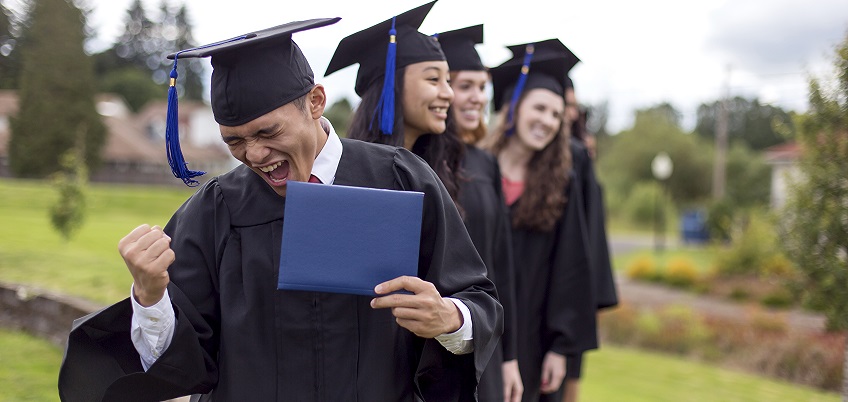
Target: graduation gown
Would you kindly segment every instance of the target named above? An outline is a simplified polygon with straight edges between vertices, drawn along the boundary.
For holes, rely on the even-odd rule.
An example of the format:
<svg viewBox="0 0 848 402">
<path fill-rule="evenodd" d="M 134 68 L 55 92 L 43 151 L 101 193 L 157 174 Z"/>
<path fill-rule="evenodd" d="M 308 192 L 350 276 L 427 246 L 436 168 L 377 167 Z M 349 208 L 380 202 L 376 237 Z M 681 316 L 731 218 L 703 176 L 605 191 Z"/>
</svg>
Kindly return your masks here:
<svg viewBox="0 0 848 402">
<path fill-rule="evenodd" d="M 504 309 L 504 330 L 500 345 L 496 349 L 485 370 L 478 386 L 478 400 L 503 402 L 502 362 L 516 359 L 515 290 L 509 213 L 504 202 L 500 171 L 495 156 L 473 146 L 467 146 L 463 162 L 463 172 L 465 179 L 459 193 L 459 202 L 464 212 L 464 221 L 469 234 L 477 250 L 488 269 L 488 277 L 495 283 L 499 299 Z"/>
<path fill-rule="evenodd" d="M 60 397 L 67 401 L 157 401 L 182 395 L 209 393 L 213 401 L 414 401 L 473 401 L 478 378 L 498 341 L 502 326 L 502 309 L 495 296 L 495 290 L 449 196 L 433 171 L 419 158 L 403 149 L 342 139 L 343 151 L 334 184 L 425 192 L 418 276 L 433 283 L 443 296 L 457 297 L 469 307 L 473 323 L 474 353 L 455 356 L 434 339 L 421 339 L 397 324 L 389 309 L 373 310 L 367 296 L 276 290 L 285 201 L 252 171 L 243 165 L 205 184 L 175 214 L 165 228 L 177 258 L 169 269 L 169 290 L 177 320 L 172 344 L 145 373 L 129 337 L 131 306 L 128 299 L 75 322 L 59 376 Z"/>
<path fill-rule="evenodd" d="M 573 355 L 597 348 L 596 319 L 596 308 L 591 283 L 590 251 L 588 246 L 585 216 L 579 201 L 583 197 L 572 173 L 566 190 L 568 199 L 562 216 L 552 231 L 546 232 L 514 228 L 512 233 L 516 288 L 518 350 L 518 361 L 524 387 L 523 401 L 538 401 L 540 393 L 541 372 L 544 356 L 549 350 L 562 355 Z M 512 209 L 522 201 L 519 197 Z"/>
<path fill-rule="evenodd" d="M 592 161 L 584 144 L 578 140 L 573 138 L 570 145 L 575 175 L 582 189 L 584 209 L 587 223 L 587 232 L 591 253 L 593 280 L 595 288 L 595 296 L 598 309 L 608 308 L 618 305 L 618 300 L 609 251 L 609 246 L 606 231 L 605 207 L 602 188 L 597 180 Z"/>
</svg>

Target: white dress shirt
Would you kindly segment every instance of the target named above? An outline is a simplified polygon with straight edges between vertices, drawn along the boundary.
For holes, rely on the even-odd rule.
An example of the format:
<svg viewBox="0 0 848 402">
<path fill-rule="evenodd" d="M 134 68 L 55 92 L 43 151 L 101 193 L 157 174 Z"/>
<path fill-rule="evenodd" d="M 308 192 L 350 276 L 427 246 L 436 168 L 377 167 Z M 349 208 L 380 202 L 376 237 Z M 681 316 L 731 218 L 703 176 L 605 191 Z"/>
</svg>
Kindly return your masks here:
<svg viewBox="0 0 848 402">
<path fill-rule="evenodd" d="M 162 299 L 151 307 L 143 307 L 136 301 L 131 288 L 130 298 L 132 302 L 133 310 L 131 325 L 131 339 L 141 358 L 142 367 L 146 371 L 170 345 L 176 325 L 175 315 L 167 289 Z M 316 158 L 311 173 L 319 179 L 324 185 L 332 185 L 334 181 L 343 150 L 342 144 L 330 122 L 322 116 L 319 123 L 328 135 L 328 140 Z M 473 335 L 470 310 L 460 299 L 448 298 L 457 308 L 461 312 L 463 324 L 456 332 L 439 335 L 435 339 L 449 351 L 455 354 L 465 354 L 473 352 Z"/>
</svg>

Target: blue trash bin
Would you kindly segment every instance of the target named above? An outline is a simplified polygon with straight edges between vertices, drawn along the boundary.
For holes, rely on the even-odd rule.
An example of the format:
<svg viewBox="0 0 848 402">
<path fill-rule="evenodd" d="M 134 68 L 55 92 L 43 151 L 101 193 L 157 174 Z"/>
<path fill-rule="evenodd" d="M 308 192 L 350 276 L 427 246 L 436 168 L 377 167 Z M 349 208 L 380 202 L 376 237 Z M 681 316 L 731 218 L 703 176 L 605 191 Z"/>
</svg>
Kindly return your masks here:
<svg viewBox="0 0 848 402">
<path fill-rule="evenodd" d="M 689 244 L 701 244 L 709 241 L 709 234 L 706 222 L 707 217 L 706 212 L 699 210 L 691 210 L 683 212 L 681 220 L 681 236 L 684 243 Z"/>
</svg>

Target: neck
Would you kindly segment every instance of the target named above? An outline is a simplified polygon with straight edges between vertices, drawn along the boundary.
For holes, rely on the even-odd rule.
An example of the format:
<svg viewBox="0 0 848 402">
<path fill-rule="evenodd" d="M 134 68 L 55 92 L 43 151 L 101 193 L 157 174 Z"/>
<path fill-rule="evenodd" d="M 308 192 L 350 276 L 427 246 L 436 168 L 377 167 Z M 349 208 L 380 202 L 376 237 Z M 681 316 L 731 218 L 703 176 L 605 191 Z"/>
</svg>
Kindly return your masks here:
<svg viewBox="0 0 848 402">
<path fill-rule="evenodd" d="M 404 126 L 404 148 L 411 151 L 413 146 L 418 139 L 423 133 L 416 129 L 408 126 Z"/>
<path fill-rule="evenodd" d="M 329 124 L 320 119 L 316 121 L 316 144 L 315 159 L 318 156 L 328 140 L 329 132 L 330 131 L 329 126 L 325 127 L 325 124 Z"/>
<path fill-rule="evenodd" d="M 503 175 L 509 179 L 515 181 L 524 181 L 527 167 L 534 154 L 533 150 L 522 145 L 518 139 L 513 137 L 507 141 L 506 145 L 501 151 L 498 156 L 499 164 Z"/>
</svg>

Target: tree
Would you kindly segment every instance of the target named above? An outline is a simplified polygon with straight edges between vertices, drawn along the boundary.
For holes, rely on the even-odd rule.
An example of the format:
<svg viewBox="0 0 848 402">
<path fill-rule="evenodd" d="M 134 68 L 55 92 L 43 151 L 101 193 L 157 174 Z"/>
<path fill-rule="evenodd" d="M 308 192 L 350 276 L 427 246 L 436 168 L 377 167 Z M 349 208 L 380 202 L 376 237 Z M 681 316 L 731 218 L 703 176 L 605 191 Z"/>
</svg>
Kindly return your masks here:
<svg viewBox="0 0 848 402">
<path fill-rule="evenodd" d="M 332 124 L 337 133 L 341 137 L 346 137 L 347 129 L 348 128 L 353 115 L 353 108 L 350 102 L 347 98 L 343 98 L 333 103 L 326 111 L 324 115 Z"/>
<path fill-rule="evenodd" d="M 728 131 L 728 138 L 733 142 L 740 142 L 754 150 L 762 150 L 770 146 L 781 143 L 794 136 L 795 128 L 790 114 L 775 106 L 762 104 L 756 99 L 750 100 L 740 97 L 736 97 L 727 101 Z M 717 111 L 719 107 L 719 100 L 710 104 L 703 104 L 699 106 L 695 133 L 714 142 Z"/>
<path fill-rule="evenodd" d="M 99 165 L 101 152 L 105 142 L 106 131 L 95 109 L 94 100 L 95 88 L 91 58 L 86 55 L 83 49 L 85 34 L 85 17 L 79 8 L 65 0 L 39 0 L 33 4 L 27 36 L 27 45 L 22 51 L 22 70 L 19 95 L 19 114 L 11 123 L 11 137 L 9 145 L 10 171 L 18 177 L 45 177 L 59 169 L 61 156 L 74 146 L 76 133 L 82 129 L 86 161 L 89 171 L 94 171 Z"/>
<path fill-rule="evenodd" d="M 655 181 L 651 169 L 651 162 L 658 152 L 663 151 L 669 154 L 674 164 L 674 170 L 667 184 L 671 196 L 676 203 L 689 204 L 707 197 L 710 190 L 710 172 L 712 148 L 696 136 L 686 134 L 679 125 L 680 115 L 671 105 L 665 103 L 652 108 L 637 111 L 634 126 L 630 129 L 611 137 L 605 151 L 599 159 L 598 172 L 604 185 L 612 192 L 611 197 L 628 197 L 639 182 Z"/>
<path fill-rule="evenodd" d="M 178 63 L 178 74 L 179 78 L 177 82 L 179 95 L 192 100 L 202 100 L 204 91 L 203 80 L 201 76 L 203 69 L 203 65 L 198 57 L 197 58 L 185 59 Z M 165 21 L 173 21 L 173 29 L 176 33 L 176 38 L 166 43 L 168 51 L 165 53 L 170 53 L 179 50 L 192 48 L 198 46 L 192 35 L 192 26 L 189 20 L 188 11 L 184 3 L 172 18 L 169 18 Z M 166 63 L 168 75 L 172 67 L 172 63 Z M 166 40 L 170 36 L 165 36 Z M 164 56 L 161 60 L 166 60 Z M 163 1 L 163 9 L 165 4 Z"/>
<path fill-rule="evenodd" d="M 809 112 L 800 119 L 799 135 L 798 139 L 803 151 L 800 166 L 801 177 L 793 186 L 784 216 L 784 244 L 803 276 L 804 297 L 815 306 L 822 308 L 827 317 L 828 328 L 843 330 L 848 329 L 848 273 L 848 100 L 848 34 L 844 40 L 837 48 L 835 60 L 836 76 L 832 81 L 824 82 L 814 78 L 810 80 Z"/>
<path fill-rule="evenodd" d="M 78 132 L 77 145 L 62 155 L 60 163 L 61 169 L 52 175 L 54 188 L 58 191 L 59 198 L 51 207 L 49 212 L 52 225 L 66 241 L 70 240 L 83 224 L 85 215 L 85 191 L 88 175 L 85 167 L 83 137 L 85 130 L 82 126 Z"/>
</svg>

